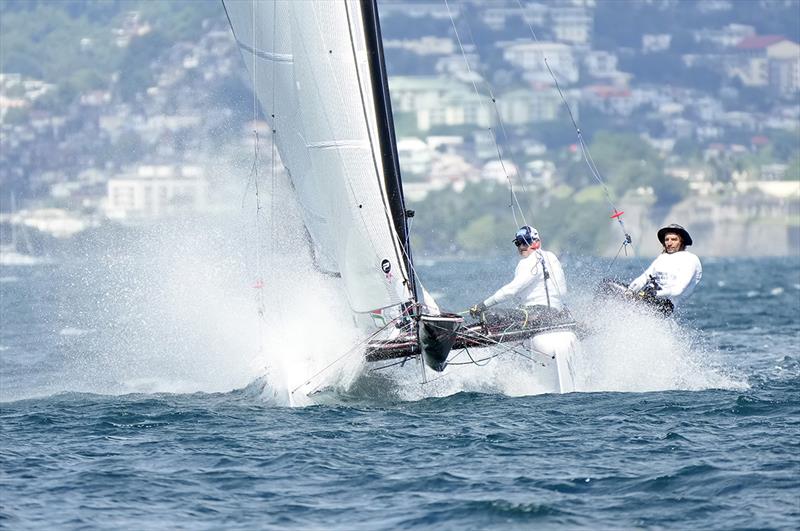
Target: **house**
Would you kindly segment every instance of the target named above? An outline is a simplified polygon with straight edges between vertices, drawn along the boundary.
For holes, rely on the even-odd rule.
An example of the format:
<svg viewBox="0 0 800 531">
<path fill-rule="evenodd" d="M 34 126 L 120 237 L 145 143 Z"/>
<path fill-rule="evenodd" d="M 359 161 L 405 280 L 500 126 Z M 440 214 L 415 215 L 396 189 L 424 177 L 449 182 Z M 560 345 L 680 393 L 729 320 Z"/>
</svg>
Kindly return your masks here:
<svg viewBox="0 0 800 531">
<path fill-rule="evenodd" d="M 714 29 L 704 28 L 701 30 L 693 32 L 694 41 L 699 43 L 708 42 L 720 48 L 731 48 L 735 46 L 745 39 L 757 35 L 754 26 L 739 24 L 729 24 L 721 29 Z"/>
<path fill-rule="evenodd" d="M 408 173 L 418 176 L 427 176 L 430 172 L 433 152 L 428 145 L 422 140 L 416 137 L 404 137 L 397 140 L 397 149 L 400 165 L 404 173 Z"/>
<path fill-rule="evenodd" d="M 550 10 L 551 27 L 557 41 L 575 45 L 588 45 L 591 40 L 593 24 L 593 18 L 588 11 L 584 7 L 576 6 L 564 6 L 562 7 L 555 7 Z"/>
<path fill-rule="evenodd" d="M 581 98 L 583 102 L 609 114 L 617 114 L 625 116 L 630 114 L 638 104 L 636 100 L 632 97 L 632 93 L 630 89 L 607 85 L 590 85 L 583 88 L 581 92 Z"/>
<path fill-rule="evenodd" d="M 383 45 L 385 49 L 403 49 L 418 55 L 449 55 L 455 53 L 457 47 L 451 38 L 441 38 L 433 36 L 424 36 L 417 39 L 391 40 L 384 41 Z"/>
<path fill-rule="evenodd" d="M 548 86 L 535 86 L 528 89 L 518 89 L 503 94 L 496 98 L 497 109 L 504 124 L 509 125 L 517 125 L 556 120 L 562 104 L 560 97 L 554 87 Z"/>
<path fill-rule="evenodd" d="M 642 52 L 646 54 L 656 52 L 662 52 L 670 49 L 672 35 L 667 33 L 668 34 L 646 34 L 642 35 Z"/>
<path fill-rule="evenodd" d="M 504 29 L 508 18 L 512 19 L 521 20 L 523 17 L 523 10 L 517 6 L 515 7 L 490 7 L 482 11 L 480 18 L 486 26 L 495 31 L 500 31 Z"/>
<path fill-rule="evenodd" d="M 427 109 L 438 106 L 440 101 L 452 93 L 458 93 L 468 91 L 468 87 L 464 84 L 449 78 L 426 76 L 394 76 L 389 79 L 389 87 L 392 98 L 392 104 L 394 112 L 416 112 L 421 109 Z"/>
<path fill-rule="evenodd" d="M 433 1 L 413 2 L 387 2 L 381 6 L 381 14 L 382 18 L 386 18 L 398 15 L 417 18 L 449 19 L 451 15 L 456 19 L 460 16 L 461 8 L 459 4 L 454 2 L 447 6 L 443 2 Z"/>
<path fill-rule="evenodd" d="M 492 103 L 489 97 L 465 90 L 455 93 L 449 93 L 429 108 L 418 109 L 416 113 L 417 128 L 421 131 L 427 131 L 438 126 L 452 127 L 461 126 L 474 126 L 487 128 L 493 125 L 495 115 Z"/>
<path fill-rule="evenodd" d="M 509 161 L 504 161 L 494 160 L 486 163 L 481 170 L 481 178 L 484 180 L 493 181 L 502 184 L 507 183 L 509 179 L 515 180 L 518 174 L 516 165 Z"/>
<path fill-rule="evenodd" d="M 735 47 L 736 54 L 729 63 L 727 69 L 727 75 L 731 77 L 738 77 L 744 85 L 752 87 L 768 87 L 774 93 L 783 97 L 790 97 L 800 90 L 800 45 L 780 35 L 748 36 Z"/>
<path fill-rule="evenodd" d="M 549 79 L 548 65 L 556 76 L 559 82 L 572 84 L 577 82 L 580 76 L 578 67 L 571 48 L 565 44 L 552 42 L 535 42 L 523 41 L 506 44 L 503 53 L 504 60 L 528 73 L 540 74 L 543 79 Z"/>
</svg>

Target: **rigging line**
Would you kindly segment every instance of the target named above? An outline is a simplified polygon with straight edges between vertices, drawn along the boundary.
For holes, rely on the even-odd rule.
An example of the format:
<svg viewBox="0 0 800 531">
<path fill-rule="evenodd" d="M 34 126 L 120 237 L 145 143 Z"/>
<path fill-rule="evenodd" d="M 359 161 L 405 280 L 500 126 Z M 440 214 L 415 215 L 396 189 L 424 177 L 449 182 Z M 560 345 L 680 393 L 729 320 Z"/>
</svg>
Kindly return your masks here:
<svg viewBox="0 0 800 531">
<path fill-rule="evenodd" d="M 489 94 L 492 101 L 500 128 L 506 145 L 510 144 L 510 140 L 497 104 L 497 99 L 492 89 L 491 85 L 485 77 L 481 75 L 481 79 Z M 529 199 L 530 197 L 526 188 L 525 181 L 521 177 L 520 173 L 523 166 L 513 161 L 513 155 L 508 155 L 512 162 L 517 166 L 518 170 L 519 183 L 522 189 L 523 195 Z M 468 20 L 465 16 L 463 20 L 471 44 L 477 51 L 478 47 L 476 43 Z M 533 212 L 529 202 L 528 207 L 529 212 Z"/>
<path fill-rule="evenodd" d="M 277 186 L 276 147 L 275 138 L 278 130 L 276 113 L 276 62 L 272 60 L 272 94 L 271 111 L 271 134 L 270 138 L 271 142 L 271 191 L 270 214 L 270 226 L 271 230 L 270 239 L 270 252 L 273 268 L 277 267 L 276 253 L 277 245 L 276 209 L 277 203 Z M 272 52 L 276 49 L 277 11 L 277 2 L 273 2 Z"/>
<path fill-rule="evenodd" d="M 464 350 L 471 363 L 479 367 L 487 366 L 489 362 L 496 357 L 500 355 L 499 352 L 497 355 L 486 358 L 482 360 L 478 360 L 476 361 L 472 356 L 468 348 Z M 482 361 L 485 361 L 485 363 L 481 364 Z"/>
<path fill-rule="evenodd" d="M 474 339 L 474 335 L 488 342 L 488 345 L 481 345 L 484 346 L 501 346 L 503 352 L 507 352 L 511 351 L 516 352 L 516 347 L 509 345 L 503 345 L 503 342 L 495 339 L 487 335 L 482 334 L 476 331 L 470 331 L 470 334 L 465 333 L 461 332 L 456 332 L 456 336 L 460 336 L 463 338 Z"/>
<path fill-rule="evenodd" d="M 605 274 L 608 275 L 610 272 L 612 267 L 617 259 L 621 253 L 626 247 L 626 245 L 624 241 L 621 245 L 614 258 L 609 265 L 607 269 Z"/>
<path fill-rule="evenodd" d="M 396 366 L 400 365 L 401 366 L 408 362 L 409 359 L 417 358 L 417 355 L 413 355 L 411 356 L 407 356 L 399 361 L 378 367 L 372 368 L 367 371 L 371 373 L 387 369 Z"/>
<path fill-rule="evenodd" d="M 341 355 L 322 369 L 313 375 L 306 381 L 295 388 L 291 393 L 292 394 L 302 387 L 309 384 L 317 377 L 350 354 L 356 351 L 357 348 L 365 344 L 382 332 L 403 316 L 398 316 L 387 322 L 384 326 L 365 338 L 357 342 Z"/>
<path fill-rule="evenodd" d="M 546 366 L 541 362 L 529 357 L 523 353 L 519 352 L 515 346 L 506 346 L 500 341 L 493 338 L 489 336 L 476 331 L 470 331 L 470 333 L 483 339 L 488 342 L 494 346 L 500 346 L 504 349 L 501 353 L 511 352 L 542 365 L 542 366 Z M 469 334 L 464 333 L 456 332 L 457 335 L 462 335 L 463 337 L 470 338 Z M 541 354 L 541 352 L 537 351 L 536 352 Z"/>
<path fill-rule="evenodd" d="M 251 175 L 254 185 L 256 204 L 255 224 L 256 230 L 256 274 L 258 278 L 256 286 L 258 290 L 257 301 L 258 305 L 257 310 L 259 316 L 263 318 L 265 311 L 265 305 L 263 285 L 263 268 L 261 250 L 263 240 L 260 220 L 261 208 L 260 199 L 259 178 L 260 141 L 257 126 L 257 114 L 258 110 L 257 91 L 257 56 L 253 53 L 252 60 L 252 69 L 251 84 L 253 96 L 252 102 L 254 145 L 254 153 L 253 164 L 251 168 Z M 252 0 L 251 7 L 252 15 L 252 48 L 256 50 L 256 0 Z M 260 331 L 263 332 L 264 322 L 260 318 L 259 323 Z"/>
<path fill-rule="evenodd" d="M 597 168 L 586 145 L 581 131 L 578 125 L 571 108 L 564 95 L 557 78 L 551 68 L 547 57 L 543 56 L 545 65 L 547 70 L 554 82 L 558 93 L 568 113 L 570 119 L 576 131 L 578 140 L 583 157 L 587 164 L 593 177 L 598 181 L 602 188 L 608 202 L 614 211 L 616 220 L 618 221 L 624 235 L 624 245 L 632 245 L 632 239 L 625 227 L 618 210 L 611 199 L 610 193 Z M 528 28 L 534 40 L 537 44 L 541 44 L 537 37 L 533 28 L 524 16 L 524 9 L 520 0 L 516 1 L 522 13 L 522 17 Z"/>
<path fill-rule="evenodd" d="M 448 362 L 446 366 L 458 366 L 475 365 L 479 367 L 485 366 L 493 359 L 500 356 L 502 352 L 483 358 L 476 360 L 474 359 L 467 348 L 466 348 L 461 351 L 466 353 L 468 357 L 469 357 L 470 361 L 464 362 Z"/>
<path fill-rule="evenodd" d="M 510 206 L 512 210 L 512 215 L 514 218 L 515 226 L 520 226 L 514 210 L 514 203 L 516 203 L 516 207 L 519 211 L 523 221 L 523 224 L 527 225 L 524 213 L 522 209 L 513 187 L 513 183 L 510 177 L 503 160 L 502 153 L 493 129 L 490 125 L 487 129 L 494 144 L 502 170 L 509 184 L 511 193 L 512 203 Z M 450 19 L 453 30 L 468 72 L 472 80 L 472 84 L 477 97 L 482 109 L 486 106 L 484 98 L 479 91 L 476 83 L 465 51 L 449 5 L 448 0 L 444 0 L 445 5 Z"/>
</svg>

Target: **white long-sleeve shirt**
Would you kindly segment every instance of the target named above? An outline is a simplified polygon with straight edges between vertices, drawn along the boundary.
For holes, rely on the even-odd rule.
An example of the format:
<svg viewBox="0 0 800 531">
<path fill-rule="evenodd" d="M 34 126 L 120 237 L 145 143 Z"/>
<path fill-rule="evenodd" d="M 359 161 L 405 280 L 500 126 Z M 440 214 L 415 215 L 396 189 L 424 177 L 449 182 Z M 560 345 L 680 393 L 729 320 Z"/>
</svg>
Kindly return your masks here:
<svg viewBox="0 0 800 531">
<path fill-rule="evenodd" d="M 679 251 L 671 254 L 663 253 L 657 257 L 644 273 L 632 281 L 628 288 L 636 293 L 643 288 L 650 276 L 654 276 L 660 288 L 655 294 L 660 298 L 669 298 L 676 307 L 690 296 L 702 277 L 702 266 L 697 256 L 688 251 Z"/>
<path fill-rule="evenodd" d="M 527 257 L 520 260 L 516 267 L 513 280 L 499 289 L 483 302 L 486 307 L 490 307 L 516 297 L 521 305 L 547 305 L 549 295 L 549 305 L 555 309 L 563 309 L 562 299 L 567 291 L 565 276 L 558 258 L 551 251 L 537 250 Z M 543 270 L 543 265 L 549 275 L 545 285 Z"/>
</svg>

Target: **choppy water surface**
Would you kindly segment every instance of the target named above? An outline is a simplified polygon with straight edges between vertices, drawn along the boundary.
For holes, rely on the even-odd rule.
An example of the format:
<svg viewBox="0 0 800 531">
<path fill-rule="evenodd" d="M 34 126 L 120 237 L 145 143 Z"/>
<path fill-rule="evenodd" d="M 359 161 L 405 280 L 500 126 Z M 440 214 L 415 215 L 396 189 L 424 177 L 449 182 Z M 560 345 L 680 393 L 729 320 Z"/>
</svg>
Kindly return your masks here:
<svg viewBox="0 0 800 531">
<path fill-rule="evenodd" d="M 186 261 L 122 263 L 110 256 L 59 265 L 1 269 L 0 389 L 0 526 L 12 528 L 78 527 L 179 528 L 394 528 L 503 529 L 542 527 L 797 528 L 800 524 L 800 263 L 799 259 L 704 260 L 705 279 L 676 325 L 589 303 L 591 287 L 605 273 L 606 262 L 564 259 L 574 312 L 599 330 L 583 344 L 582 392 L 565 395 L 539 394 L 533 368 L 501 356 L 485 367 L 468 366 L 424 385 L 418 365 L 364 377 L 358 360 L 344 359 L 321 376 L 314 376 L 358 338 L 334 316 L 339 303 L 312 304 L 331 288 L 327 279 L 300 272 L 261 292 L 231 258 L 181 250 Z M 445 307 L 461 311 L 510 278 L 513 263 L 444 262 L 420 266 L 420 274 Z M 618 264 L 614 272 L 628 277 L 645 264 Z M 265 319 L 255 310 L 264 294 Z"/>
</svg>

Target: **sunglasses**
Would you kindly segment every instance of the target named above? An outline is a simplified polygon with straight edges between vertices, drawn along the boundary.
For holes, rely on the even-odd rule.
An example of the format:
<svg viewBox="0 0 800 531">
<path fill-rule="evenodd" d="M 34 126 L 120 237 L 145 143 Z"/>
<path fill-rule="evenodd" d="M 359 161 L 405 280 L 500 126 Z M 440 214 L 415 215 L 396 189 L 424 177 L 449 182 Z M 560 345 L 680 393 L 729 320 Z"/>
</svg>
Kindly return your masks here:
<svg viewBox="0 0 800 531">
<path fill-rule="evenodd" d="M 528 247 L 534 243 L 541 240 L 538 239 L 540 238 L 533 238 L 531 243 L 528 243 L 523 240 L 519 239 L 515 239 L 513 242 L 517 247 L 521 247 L 524 246 Z"/>
</svg>

